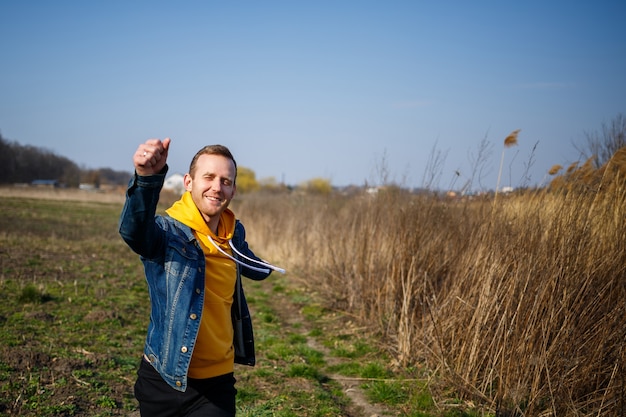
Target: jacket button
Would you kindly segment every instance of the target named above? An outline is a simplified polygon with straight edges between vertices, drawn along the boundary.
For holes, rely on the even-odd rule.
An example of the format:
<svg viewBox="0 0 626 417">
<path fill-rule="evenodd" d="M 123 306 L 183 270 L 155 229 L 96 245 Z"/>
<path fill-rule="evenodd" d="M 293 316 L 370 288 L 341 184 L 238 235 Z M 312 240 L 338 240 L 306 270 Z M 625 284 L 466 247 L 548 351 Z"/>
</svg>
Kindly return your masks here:
<svg viewBox="0 0 626 417">
<path fill-rule="evenodd" d="M 195 320 L 197 319 L 197 315 L 195 313 L 191 313 L 193 314 L 190 314 L 190 319 Z"/>
<path fill-rule="evenodd" d="M 202 293 L 201 292 L 200 288 L 198 288 L 194 291 L 198 294 Z"/>
<path fill-rule="evenodd" d="M 181 352 L 183 353 L 187 353 L 188 349 L 186 346 L 184 346 L 181 348 Z"/>
<path fill-rule="evenodd" d="M 176 383 L 176 387 L 177 385 L 178 387 L 182 386 L 182 385 L 181 381 L 176 381 L 175 385 Z"/>
</svg>

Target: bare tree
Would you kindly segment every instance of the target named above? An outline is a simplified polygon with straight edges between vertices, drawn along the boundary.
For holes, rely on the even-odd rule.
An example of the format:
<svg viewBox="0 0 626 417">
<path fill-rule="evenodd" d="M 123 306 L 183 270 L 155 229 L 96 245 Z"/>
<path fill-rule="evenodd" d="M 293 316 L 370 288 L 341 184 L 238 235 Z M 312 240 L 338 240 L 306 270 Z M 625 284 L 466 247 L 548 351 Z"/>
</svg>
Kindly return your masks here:
<svg viewBox="0 0 626 417">
<path fill-rule="evenodd" d="M 437 149 L 437 143 L 435 143 L 432 148 L 426 165 L 424 171 L 422 183 L 422 188 L 430 190 L 437 188 L 443 169 L 448 152 Z"/>
<path fill-rule="evenodd" d="M 609 124 L 603 123 L 601 131 L 589 132 L 585 132 L 586 143 L 581 146 L 575 145 L 576 149 L 581 153 L 582 157 L 581 159 L 585 160 L 592 158 L 593 166 L 597 169 L 604 165 L 618 150 L 626 146 L 626 117 L 622 114 L 618 114 Z"/>
<path fill-rule="evenodd" d="M 490 168 L 488 165 L 489 158 L 491 157 L 493 150 L 493 144 L 487 140 L 487 134 L 484 135 L 478 146 L 475 154 L 470 151 L 468 158 L 470 165 L 470 176 L 468 182 L 464 188 L 464 192 L 467 191 L 472 190 L 475 180 L 478 179 L 479 187 L 484 188 L 482 184 L 483 179 L 486 177 Z"/>
<path fill-rule="evenodd" d="M 524 170 L 522 176 L 520 180 L 520 188 L 525 188 L 529 185 L 531 178 L 530 174 L 530 170 L 535 163 L 535 158 L 536 152 L 539 142 L 538 140 L 534 145 L 529 155 L 528 160 L 524 164 Z"/>
</svg>

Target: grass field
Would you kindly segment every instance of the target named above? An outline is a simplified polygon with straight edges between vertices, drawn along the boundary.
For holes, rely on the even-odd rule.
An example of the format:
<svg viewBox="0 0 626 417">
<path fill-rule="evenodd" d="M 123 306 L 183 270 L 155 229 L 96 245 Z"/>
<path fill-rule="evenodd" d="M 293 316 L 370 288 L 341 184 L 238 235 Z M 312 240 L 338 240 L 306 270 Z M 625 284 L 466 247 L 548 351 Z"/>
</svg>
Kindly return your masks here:
<svg viewBox="0 0 626 417">
<path fill-rule="evenodd" d="M 442 200 L 391 189 L 374 196 L 240 195 L 233 207 L 246 226 L 248 239 L 257 254 L 288 269 L 286 277 L 273 275 L 263 283 L 245 282 L 255 324 L 259 364 L 254 368 L 236 367 L 239 416 L 494 416 L 621 416 L 626 412 L 626 189 L 618 180 L 580 191 L 526 193 L 489 200 Z M 71 195 L 18 195 L 0 192 L 0 411 L 3 415 L 46 416 L 101 416 L 134 415 L 137 405 L 131 393 L 148 319 L 148 296 L 140 262 L 117 235 L 117 223 L 122 203 L 120 196 Z"/>
<path fill-rule="evenodd" d="M 0 415 L 41 416 L 105 416 L 138 415 L 132 389 L 143 346 L 149 311 L 148 295 L 139 258 L 129 250 L 118 236 L 117 224 L 122 202 L 77 194 L 20 196 L 0 194 L 0 369 Z M 427 387 L 427 380 L 418 369 L 407 369 L 399 375 L 392 372 L 392 360 L 376 339 L 349 316 L 329 308 L 298 280 L 289 275 L 273 276 L 261 283 L 245 282 L 246 290 L 254 316 L 258 358 L 257 367 L 237 367 L 238 416 L 318 416 L 425 415 L 435 409 Z"/>
</svg>

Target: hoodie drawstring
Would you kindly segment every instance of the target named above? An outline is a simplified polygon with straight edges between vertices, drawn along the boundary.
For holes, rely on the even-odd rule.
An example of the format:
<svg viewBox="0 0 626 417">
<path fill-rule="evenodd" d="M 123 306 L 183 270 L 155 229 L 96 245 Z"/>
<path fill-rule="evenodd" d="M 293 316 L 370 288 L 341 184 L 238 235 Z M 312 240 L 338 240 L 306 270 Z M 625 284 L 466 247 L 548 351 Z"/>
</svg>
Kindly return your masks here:
<svg viewBox="0 0 626 417">
<path fill-rule="evenodd" d="M 253 270 L 264 273 L 269 273 L 271 269 L 285 275 L 286 271 L 283 269 L 265 262 L 260 261 L 246 256 L 241 253 L 236 249 L 231 240 L 227 240 L 232 250 L 239 256 L 249 261 L 263 266 L 263 268 L 258 267 L 247 264 L 240 261 L 223 250 L 211 237 L 212 236 L 207 235 L 209 240 L 216 248 L 219 252 L 235 262 L 240 265 Z"/>
<path fill-rule="evenodd" d="M 248 257 L 245 255 L 239 252 L 233 244 L 231 240 L 228 240 L 229 244 L 232 250 L 238 255 L 243 258 L 247 260 L 261 265 L 265 267 L 285 275 L 286 272 L 285 269 L 278 267 L 266 262 L 261 261 Z M 245 266 L 249 267 L 251 266 L 247 265 Z"/>
</svg>

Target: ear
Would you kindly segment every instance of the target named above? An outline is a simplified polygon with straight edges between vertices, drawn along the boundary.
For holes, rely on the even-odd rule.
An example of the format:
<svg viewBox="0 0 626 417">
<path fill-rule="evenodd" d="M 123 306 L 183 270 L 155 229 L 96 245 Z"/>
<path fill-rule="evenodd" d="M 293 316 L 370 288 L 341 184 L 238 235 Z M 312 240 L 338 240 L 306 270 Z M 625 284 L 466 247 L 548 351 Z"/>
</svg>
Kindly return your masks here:
<svg viewBox="0 0 626 417">
<path fill-rule="evenodd" d="M 184 176 L 183 181 L 185 188 L 187 191 L 191 191 L 192 185 L 192 179 L 188 172 Z"/>
</svg>

